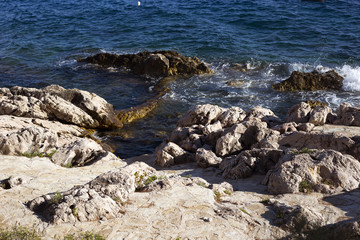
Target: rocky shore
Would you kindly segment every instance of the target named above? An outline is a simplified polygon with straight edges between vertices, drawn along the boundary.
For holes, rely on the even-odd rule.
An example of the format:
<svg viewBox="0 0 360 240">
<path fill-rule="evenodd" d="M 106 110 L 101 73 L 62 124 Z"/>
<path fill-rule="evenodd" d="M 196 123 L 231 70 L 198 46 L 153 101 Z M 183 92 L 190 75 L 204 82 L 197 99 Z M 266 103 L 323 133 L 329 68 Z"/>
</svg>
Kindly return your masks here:
<svg viewBox="0 0 360 240">
<path fill-rule="evenodd" d="M 179 119 L 176 127 L 152 154 L 126 159 L 113 155 L 110 147 L 97 140 L 94 129 L 119 128 L 125 123 L 114 108 L 103 99 L 95 94 L 75 89 L 66 89 L 54 85 L 41 89 L 16 87 L 0 89 L 0 197 L 2 205 L 0 209 L 0 224 L 9 228 L 17 224 L 33 228 L 45 239 L 56 239 L 71 233 L 90 231 L 100 234 L 107 239 L 360 239 L 360 190 L 360 108 L 346 103 L 341 104 L 337 112 L 324 104 L 313 102 L 302 102 L 290 108 L 285 119 L 281 119 L 268 109 L 257 106 L 247 111 L 237 107 L 225 108 L 208 104 L 195 106 Z M 170 63 L 156 72 L 156 76 L 169 76 L 176 72 L 172 67 L 174 54 L 162 51 L 145 54 L 147 61 L 160 61 Z M 125 66 L 135 72 L 142 62 L 134 55 L 124 57 L 101 55 L 85 60 L 94 63 L 96 59 L 106 59 L 106 66 L 130 61 L 135 62 L 135 67 Z"/>
</svg>

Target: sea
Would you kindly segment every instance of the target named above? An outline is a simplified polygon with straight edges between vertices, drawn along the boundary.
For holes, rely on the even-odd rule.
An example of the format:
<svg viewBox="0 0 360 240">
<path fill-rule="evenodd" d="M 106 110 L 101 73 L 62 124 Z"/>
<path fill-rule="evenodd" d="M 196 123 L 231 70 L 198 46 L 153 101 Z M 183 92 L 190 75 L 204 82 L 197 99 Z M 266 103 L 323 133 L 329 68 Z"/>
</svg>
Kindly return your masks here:
<svg viewBox="0 0 360 240">
<path fill-rule="evenodd" d="M 116 130 L 96 132 L 99 138 L 112 146 L 119 157 L 124 158 L 153 152 L 175 126 L 178 119 L 192 106 L 208 103 L 226 107 L 236 106 L 248 110 L 257 105 L 271 109 L 275 114 L 284 119 L 290 106 L 306 100 L 316 100 L 328 103 L 335 111 L 343 101 L 360 106 L 360 0 L 335 0 L 313 1 L 291 0 L 168 0 L 36 0 L 0 0 L 0 87 L 22 86 L 40 88 L 52 84 L 58 84 L 66 88 L 76 88 L 96 93 L 114 105 L 115 109 L 123 109 L 139 105 L 154 96 L 153 87 L 158 80 L 133 75 L 116 68 L 102 68 L 98 66 L 77 63 L 77 59 L 103 52 L 122 54 L 158 50 L 175 50 L 186 56 L 197 56 L 214 70 L 215 74 L 180 79 L 169 84 L 170 91 L 161 99 L 159 106 L 146 117 Z M 274 91 L 270 86 L 289 77 L 292 71 L 310 72 L 316 69 L 323 72 L 333 69 L 345 78 L 342 90 L 288 93 Z"/>
</svg>

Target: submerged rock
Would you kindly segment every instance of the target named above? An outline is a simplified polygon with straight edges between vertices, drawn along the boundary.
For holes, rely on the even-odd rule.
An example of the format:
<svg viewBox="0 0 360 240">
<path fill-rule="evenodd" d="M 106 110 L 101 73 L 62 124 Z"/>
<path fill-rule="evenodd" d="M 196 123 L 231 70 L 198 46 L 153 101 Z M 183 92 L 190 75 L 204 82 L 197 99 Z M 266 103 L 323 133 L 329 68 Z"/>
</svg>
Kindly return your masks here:
<svg viewBox="0 0 360 240">
<path fill-rule="evenodd" d="M 107 67 L 120 67 L 128 69 L 135 74 L 152 76 L 157 77 L 162 77 L 180 75 L 191 75 L 208 73 L 212 73 L 214 72 L 196 57 L 190 58 L 186 57 L 175 51 L 157 51 L 153 52 L 142 52 L 135 54 L 129 54 L 121 55 L 106 53 L 100 53 L 77 61 L 95 64 Z"/>
<path fill-rule="evenodd" d="M 287 79 L 282 82 L 272 85 L 272 88 L 279 91 L 300 91 L 307 90 L 305 91 L 328 90 L 340 90 L 342 87 L 344 78 L 332 70 L 325 73 L 320 73 L 315 70 L 310 73 L 304 73 L 297 71 L 292 72 L 291 76 Z"/>
</svg>

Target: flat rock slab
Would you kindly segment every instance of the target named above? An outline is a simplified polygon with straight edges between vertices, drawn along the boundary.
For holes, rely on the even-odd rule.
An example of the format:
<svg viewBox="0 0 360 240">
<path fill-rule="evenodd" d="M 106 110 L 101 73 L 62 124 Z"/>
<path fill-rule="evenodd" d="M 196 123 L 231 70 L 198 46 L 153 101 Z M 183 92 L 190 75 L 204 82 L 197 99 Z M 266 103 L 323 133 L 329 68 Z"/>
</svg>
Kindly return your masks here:
<svg viewBox="0 0 360 240">
<path fill-rule="evenodd" d="M 340 133 L 345 136 L 351 138 L 356 136 L 360 136 L 360 127 L 354 126 L 336 125 L 324 124 L 326 125 L 318 126 L 314 127 L 312 131 L 314 132 L 325 133 Z"/>
</svg>

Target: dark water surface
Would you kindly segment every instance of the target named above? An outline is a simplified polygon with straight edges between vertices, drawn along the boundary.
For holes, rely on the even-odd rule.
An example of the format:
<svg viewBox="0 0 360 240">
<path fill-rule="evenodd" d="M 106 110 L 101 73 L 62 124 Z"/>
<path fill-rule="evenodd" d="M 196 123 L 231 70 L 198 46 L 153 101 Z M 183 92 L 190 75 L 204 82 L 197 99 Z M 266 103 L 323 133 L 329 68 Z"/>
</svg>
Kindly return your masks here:
<svg viewBox="0 0 360 240">
<path fill-rule="evenodd" d="M 266 106 L 282 117 L 290 105 L 309 99 L 325 101 L 335 108 L 343 101 L 359 104 L 360 94 L 360 2 L 356 0 L 327 0 L 323 2 L 312 2 L 296 0 L 219 1 L 171 0 L 144 0 L 137 7 L 137 1 L 123 0 L 72 1 L 66 0 L 18 0 L 8 1 L 0 0 L 0 87 L 8 87 L 16 85 L 31 87 L 42 87 L 51 84 L 59 84 L 66 88 L 77 88 L 97 93 L 119 109 L 138 105 L 155 94 L 150 91 L 153 82 L 121 72 L 117 69 L 106 69 L 77 63 L 75 59 L 100 52 L 123 53 L 133 53 L 146 50 L 171 49 L 189 56 L 196 56 L 211 65 L 216 74 L 209 76 L 197 76 L 170 84 L 171 92 L 166 95 L 158 108 L 146 118 L 117 131 L 118 136 L 109 136 L 107 132 L 98 134 L 116 147 L 118 156 L 125 157 L 150 152 L 174 126 L 179 116 L 191 106 L 202 103 L 212 103 L 227 107 L 234 105 L 247 110 L 256 105 Z M 345 77 L 343 92 L 279 93 L 272 90 L 271 85 L 288 77 L 293 70 L 310 71 L 316 68 L 322 71 L 333 69 Z M 244 73 L 232 67 L 237 63 L 245 63 L 250 70 Z M 226 85 L 227 81 L 244 81 L 241 85 L 234 87 Z"/>
</svg>

